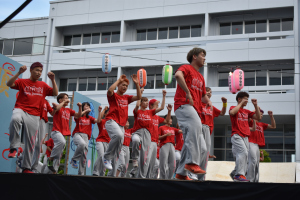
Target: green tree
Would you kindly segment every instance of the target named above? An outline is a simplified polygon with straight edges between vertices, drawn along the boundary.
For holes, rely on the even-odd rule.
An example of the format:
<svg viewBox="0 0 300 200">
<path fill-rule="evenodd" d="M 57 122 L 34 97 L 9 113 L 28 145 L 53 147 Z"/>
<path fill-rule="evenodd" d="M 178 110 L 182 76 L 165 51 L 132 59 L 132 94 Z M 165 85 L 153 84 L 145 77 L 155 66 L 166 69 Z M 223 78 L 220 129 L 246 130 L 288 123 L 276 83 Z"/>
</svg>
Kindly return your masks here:
<svg viewBox="0 0 300 200">
<path fill-rule="evenodd" d="M 260 162 L 271 162 L 271 157 L 270 159 L 269 154 L 266 150 L 260 149 L 260 152 L 263 151 L 264 159 L 264 160 Z"/>
</svg>

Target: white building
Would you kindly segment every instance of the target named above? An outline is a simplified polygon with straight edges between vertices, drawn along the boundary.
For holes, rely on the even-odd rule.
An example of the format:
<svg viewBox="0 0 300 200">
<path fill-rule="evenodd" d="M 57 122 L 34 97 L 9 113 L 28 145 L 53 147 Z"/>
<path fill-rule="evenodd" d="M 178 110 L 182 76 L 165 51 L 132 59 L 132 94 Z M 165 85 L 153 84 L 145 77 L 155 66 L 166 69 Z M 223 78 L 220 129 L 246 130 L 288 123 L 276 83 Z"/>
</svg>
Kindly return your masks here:
<svg viewBox="0 0 300 200">
<path fill-rule="evenodd" d="M 147 70 L 148 81 L 144 95 L 150 99 L 155 98 L 162 100 L 161 90 L 165 87 L 161 81 L 162 68 L 168 61 L 174 67 L 174 71 L 182 64 L 187 63 L 186 56 L 188 51 L 194 47 L 204 48 L 207 52 L 207 64 L 200 70 L 206 81 L 206 85 L 212 88 L 213 93 L 212 102 L 220 110 L 222 106 L 221 99 L 224 95 L 228 100 L 228 108 L 232 105 L 236 105 L 235 95 L 230 93 L 227 86 L 227 79 L 230 69 L 239 66 L 245 71 L 245 86 L 243 90 L 249 92 L 251 98 L 257 98 L 259 106 L 266 112 L 262 122 L 271 123 L 266 111 L 273 110 L 278 127 L 274 130 L 265 132 L 267 150 L 273 162 L 290 162 L 296 151 L 296 161 L 300 162 L 300 127 L 299 123 L 300 105 L 299 97 L 300 93 L 299 84 L 299 12 L 300 6 L 298 0 L 136 0 L 113 0 L 109 1 L 99 0 L 61 0 L 50 2 L 50 8 L 49 17 L 32 19 L 16 20 L 9 23 L 0 30 L 0 49 L 2 53 L 21 63 L 28 65 L 36 61 L 43 62 L 45 67 L 42 80 L 49 82 L 45 72 L 54 71 L 60 92 L 66 91 L 70 94 L 75 90 L 99 102 L 103 105 L 107 105 L 106 90 L 122 74 L 129 76 L 136 73 L 139 68 L 143 67 Z M 211 153 L 217 156 L 217 160 L 232 160 L 230 136 L 231 132 L 231 124 L 227 111 L 226 116 L 215 119 L 215 127 L 213 135 Z M 111 53 L 113 69 L 111 73 L 107 75 L 103 73 L 101 69 L 102 57 L 104 53 Z M 172 84 L 168 85 L 166 103 L 173 104 L 176 87 L 176 81 L 174 77 Z M 136 104 L 131 104 L 129 110 L 131 124 L 133 124 L 132 110 Z M 135 94 L 134 85 L 130 84 L 127 94 Z M 246 108 L 253 110 L 253 106 L 250 102 Z M 166 108 L 160 115 L 167 114 Z M 29 77 L 29 71 L 23 77 Z M 45 44 L 44 48 L 37 44 Z"/>
</svg>

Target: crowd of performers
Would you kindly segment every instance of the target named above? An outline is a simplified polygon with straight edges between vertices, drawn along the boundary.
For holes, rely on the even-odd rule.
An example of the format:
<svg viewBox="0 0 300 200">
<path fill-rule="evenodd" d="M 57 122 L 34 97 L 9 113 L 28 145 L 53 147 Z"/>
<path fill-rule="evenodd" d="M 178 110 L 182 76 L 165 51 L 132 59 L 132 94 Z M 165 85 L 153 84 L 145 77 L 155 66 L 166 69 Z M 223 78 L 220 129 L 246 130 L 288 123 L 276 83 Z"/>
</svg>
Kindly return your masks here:
<svg viewBox="0 0 300 200">
<path fill-rule="evenodd" d="M 214 126 L 214 117 L 225 116 L 227 105 L 227 99 L 222 97 L 223 106 L 221 110 L 213 106 L 210 100 L 212 93 L 211 89 L 205 86 L 205 81 L 199 70 L 205 64 L 206 50 L 199 48 L 194 48 L 188 52 L 187 59 L 190 64 L 183 65 L 174 73 L 178 84 L 174 98 L 174 110 L 178 123 L 176 128 L 172 127 L 171 104 L 167 105 L 168 114 L 163 118 L 156 115 L 165 108 L 166 91 L 162 89 L 162 102 L 142 96 L 143 90 L 139 85 L 136 74 L 131 76 L 131 81 L 136 85 L 136 96 L 125 94 L 130 82 L 124 74 L 107 90 L 107 99 L 110 106 L 103 109 L 99 106 L 97 119 L 88 115 L 91 110 L 89 102 L 77 103 L 78 112 L 67 107 L 70 99 L 66 93 L 58 93 L 54 72 L 49 72 L 48 76 L 52 83 L 53 89 L 44 82 L 38 80 L 42 73 L 43 65 L 38 62 L 32 64 L 30 68 L 31 75 L 29 79 L 18 79 L 19 75 L 26 71 L 26 66 L 22 66 L 17 73 L 7 82 L 7 86 L 20 91 L 13 111 L 9 129 L 10 133 L 10 147 L 9 158 L 13 158 L 22 153 L 17 162 L 23 173 L 36 173 L 42 144 L 47 146 L 47 164 L 42 168 L 43 173 L 57 173 L 61 157 L 66 144 L 65 136 L 71 136 L 69 125 L 70 116 L 74 116 L 76 124 L 72 134 L 74 144 L 77 146 L 73 156 L 70 160 L 70 165 L 74 168 L 78 168 L 78 175 L 84 175 L 86 167 L 86 157 L 93 124 L 97 123 L 99 134 L 96 140 L 97 158 L 95 162 L 93 172 L 93 176 L 105 176 L 106 169 L 108 176 L 125 178 L 130 157 L 129 146 L 132 142 L 132 150 L 131 155 L 133 167 L 129 174 L 132 177 L 140 178 L 165 179 L 196 180 L 204 181 L 209 158 L 216 158 L 210 154 L 211 142 L 211 136 Z M 236 96 L 237 106 L 230 106 L 229 113 L 232 125 L 232 133 L 231 137 L 232 151 L 235 161 L 235 169 L 229 174 L 233 180 L 239 182 L 259 182 L 259 162 L 262 158 L 259 148 L 265 145 L 264 130 L 277 128 L 272 111 L 267 111 L 271 119 L 271 124 L 261 123 L 264 112 L 259 106 L 256 99 L 250 99 L 256 110 L 252 111 L 243 108 L 248 104 L 249 94 L 241 91 Z M 45 125 L 48 121 L 47 112 L 53 116 L 53 127 L 50 140 L 45 141 Z M 134 119 L 133 128 L 129 129 L 128 114 L 128 104 L 137 102 L 133 111 Z M 24 151 L 20 152 L 20 128 L 24 135 L 25 143 Z M 57 102 L 50 106 L 45 96 L 57 96 Z"/>
</svg>

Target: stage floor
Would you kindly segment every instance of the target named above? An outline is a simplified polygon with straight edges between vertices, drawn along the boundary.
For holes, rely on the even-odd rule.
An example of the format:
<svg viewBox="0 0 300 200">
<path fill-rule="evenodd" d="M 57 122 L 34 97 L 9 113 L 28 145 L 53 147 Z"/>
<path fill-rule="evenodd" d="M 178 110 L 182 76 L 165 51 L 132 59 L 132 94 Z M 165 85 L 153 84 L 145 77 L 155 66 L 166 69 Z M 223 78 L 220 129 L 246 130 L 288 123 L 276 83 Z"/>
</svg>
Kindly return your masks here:
<svg viewBox="0 0 300 200">
<path fill-rule="evenodd" d="M 207 181 L 203 182 L 195 181 L 165 180 L 139 179 L 85 176 L 63 175 L 31 174 L 6 173 L 0 173 L 0 199 L 6 200 L 21 199 L 37 199 L 41 200 L 52 199 L 90 199 L 125 200 L 139 199 L 140 200 L 149 199 L 156 200 L 161 199 L 165 200 L 169 199 L 173 200 L 178 199 L 223 199 L 251 199 L 255 200 L 262 199 L 282 199 L 286 200 L 291 199 L 300 199 L 300 184 L 278 183 L 246 183 L 215 181 Z"/>
</svg>

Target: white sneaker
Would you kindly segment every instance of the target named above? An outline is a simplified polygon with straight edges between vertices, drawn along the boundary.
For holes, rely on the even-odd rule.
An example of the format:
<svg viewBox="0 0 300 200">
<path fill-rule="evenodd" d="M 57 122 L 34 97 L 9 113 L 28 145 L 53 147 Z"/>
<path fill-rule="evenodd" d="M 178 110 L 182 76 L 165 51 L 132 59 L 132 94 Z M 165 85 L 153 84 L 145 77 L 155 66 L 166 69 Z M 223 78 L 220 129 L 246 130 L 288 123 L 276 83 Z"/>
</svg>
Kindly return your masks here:
<svg viewBox="0 0 300 200">
<path fill-rule="evenodd" d="M 111 160 L 107 160 L 103 157 L 105 156 L 102 157 L 103 163 L 105 168 L 109 170 L 112 170 Z"/>
<path fill-rule="evenodd" d="M 192 173 L 188 173 L 188 177 L 194 180 L 198 180 L 198 179 L 197 175 Z"/>
</svg>

